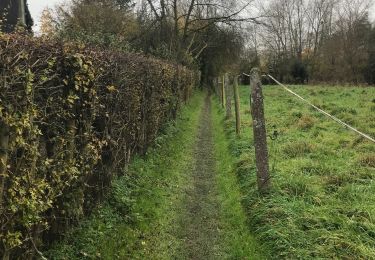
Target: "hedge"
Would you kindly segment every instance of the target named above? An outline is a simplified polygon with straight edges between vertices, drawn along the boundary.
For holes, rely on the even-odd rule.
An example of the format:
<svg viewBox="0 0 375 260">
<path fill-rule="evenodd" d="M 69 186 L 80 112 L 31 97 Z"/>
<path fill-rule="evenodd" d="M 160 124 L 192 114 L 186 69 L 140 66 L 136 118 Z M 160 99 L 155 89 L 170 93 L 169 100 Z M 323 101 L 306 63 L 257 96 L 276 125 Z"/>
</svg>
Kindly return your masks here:
<svg viewBox="0 0 375 260">
<path fill-rule="evenodd" d="M 0 252 L 5 258 L 32 257 L 42 243 L 55 238 L 88 212 L 97 202 L 114 177 L 126 167 L 133 154 L 145 152 L 165 122 L 175 118 L 180 105 L 189 98 L 193 88 L 198 82 L 198 73 L 179 65 L 136 54 L 120 53 L 106 50 L 88 49 L 80 45 L 14 35 L 1 35 L 0 40 Z"/>
</svg>

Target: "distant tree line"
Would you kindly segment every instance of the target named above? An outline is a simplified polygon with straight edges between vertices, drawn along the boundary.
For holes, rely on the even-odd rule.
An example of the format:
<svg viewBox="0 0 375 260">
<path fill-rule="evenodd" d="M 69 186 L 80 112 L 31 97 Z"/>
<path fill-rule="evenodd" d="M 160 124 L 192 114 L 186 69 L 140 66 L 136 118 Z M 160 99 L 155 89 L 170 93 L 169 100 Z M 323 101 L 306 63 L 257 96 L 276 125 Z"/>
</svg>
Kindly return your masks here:
<svg viewBox="0 0 375 260">
<path fill-rule="evenodd" d="M 305 83 L 309 81 L 338 83 L 343 82 L 358 84 L 362 83 L 375 84 L 375 29 L 369 19 L 369 10 L 371 2 L 366 0 L 272 0 L 259 5 L 263 18 L 264 26 L 252 27 L 250 31 L 251 45 L 250 51 L 257 56 L 263 57 L 259 60 L 263 69 L 278 77 L 281 81 L 297 83 Z M 257 41 L 253 42 L 255 37 Z"/>
</svg>

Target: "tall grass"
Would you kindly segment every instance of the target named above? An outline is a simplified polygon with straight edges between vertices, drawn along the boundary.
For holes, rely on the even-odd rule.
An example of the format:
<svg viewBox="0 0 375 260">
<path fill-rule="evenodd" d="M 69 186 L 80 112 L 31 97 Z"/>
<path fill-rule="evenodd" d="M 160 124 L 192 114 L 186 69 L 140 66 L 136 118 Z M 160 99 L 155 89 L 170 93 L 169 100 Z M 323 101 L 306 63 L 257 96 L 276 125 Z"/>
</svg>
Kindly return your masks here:
<svg viewBox="0 0 375 260">
<path fill-rule="evenodd" d="M 375 259 L 375 182 L 375 172 L 374 163 L 375 145 L 358 136 L 301 103 L 278 87 L 264 87 L 265 103 L 265 112 L 268 133 L 274 137 L 269 139 L 270 164 L 273 186 L 272 193 L 267 197 L 259 197 L 256 188 L 256 170 L 254 162 L 254 153 L 253 140 L 249 110 L 249 89 L 243 85 L 241 89 L 241 103 L 243 135 L 239 138 L 235 137 L 234 122 L 227 122 L 226 133 L 229 139 L 232 154 L 237 157 L 237 176 L 240 183 L 244 206 L 247 210 L 248 220 L 259 238 L 271 248 L 273 259 Z M 301 87 L 296 85 L 293 90 L 302 95 L 307 97 L 315 104 L 370 135 L 375 137 L 375 115 L 373 111 L 375 92 L 375 88 Z"/>
<path fill-rule="evenodd" d="M 267 259 L 268 251 L 259 244 L 251 233 L 247 226 L 247 221 L 245 212 L 241 204 L 241 191 L 236 176 L 235 163 L 236 159 L 229 151 L 229 143 L 225 133 L 223 125 L 225 111 L 215 102 L 212 110 L 213 124 L 213 130 L 216 166 L 216 177 L 219 193 L 219 199 L 221 207 L 221 214 L 222 232 L 224 240 L 226 259 L 255 259 L 259 260 L 263 259 Z"/>
</svg>

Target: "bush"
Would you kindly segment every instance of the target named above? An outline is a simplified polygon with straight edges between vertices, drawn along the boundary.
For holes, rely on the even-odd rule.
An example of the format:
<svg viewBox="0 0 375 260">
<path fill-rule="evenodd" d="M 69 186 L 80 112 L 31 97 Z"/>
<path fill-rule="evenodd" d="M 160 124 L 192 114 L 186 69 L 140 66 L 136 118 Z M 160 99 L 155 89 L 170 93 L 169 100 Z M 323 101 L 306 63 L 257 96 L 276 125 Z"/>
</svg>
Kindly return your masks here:
<svg viewBox="0 0 375 260">
<path fill-rule="evenodd" d="M 144 153 L 155 138 L 162 125 L 169 120 L 176 118 L 180 105 L 189 98 L 193 87 L 198 81 L 195 73 L 182 66 L 139 55 L 85 48 L 75 44 L 63 43 L 14 35 L 0 36 L 0 233 L 0 254 L 13 258 L 27 257 L 24 253 L 37 246 L 44 240 L 51 240 L 89 211 L 117 173 L 127 165 L 133 154 Z"/>
</svg>

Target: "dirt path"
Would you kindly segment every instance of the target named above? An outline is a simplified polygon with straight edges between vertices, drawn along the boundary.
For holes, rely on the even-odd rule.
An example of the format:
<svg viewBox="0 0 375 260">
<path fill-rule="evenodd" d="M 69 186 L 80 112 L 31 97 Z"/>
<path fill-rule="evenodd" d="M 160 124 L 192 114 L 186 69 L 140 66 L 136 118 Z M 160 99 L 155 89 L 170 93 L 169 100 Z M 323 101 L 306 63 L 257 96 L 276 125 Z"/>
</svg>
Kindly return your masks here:
<svg viewBox="0 0 375 260">
<path fill-rule="evenodd" d="M 218 197 L 215 176 L 215 164 L 213 140 L 212 129 L 211 106 L 210 98 L 207 97 L 200 116 L 200 121 L 195 149 L 194 150 L 194 159 L 192 167 L 191 180 L 191 184 L 186 191 L 185 204 L 185 216 L 181 223 L 182 232 L 184 235 L 184 245 L 185 257 L 188 259 L 215 259 L 222 258 L 222 254 L 220 251 L 220 205 L 218 201 Z"/>
</svg>

